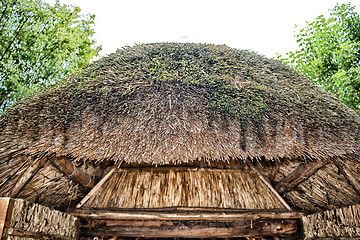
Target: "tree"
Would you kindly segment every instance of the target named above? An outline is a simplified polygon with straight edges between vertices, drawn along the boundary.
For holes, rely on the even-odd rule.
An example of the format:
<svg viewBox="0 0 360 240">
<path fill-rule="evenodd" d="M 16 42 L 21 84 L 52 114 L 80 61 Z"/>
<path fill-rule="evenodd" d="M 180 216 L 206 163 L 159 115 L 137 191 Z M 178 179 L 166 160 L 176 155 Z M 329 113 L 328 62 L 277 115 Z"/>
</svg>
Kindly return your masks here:
<svg viewBox="0 0 360 240">
<path fill-rule="evenodd" d="M 359 14 L 355 12 L 355 8 L 349 4 L 337 5 L 331 10 L 328 18 L 323 15 L 319 16 L 313 22 L 307 22 L 307 26 L 301 29 L 295 36 L 299 45 L 299 50 L 287 53 L 286 56 L 279 56 L 279 59 L 290 65 L 296 70 L 307 77 L 314 82 L 335 95 L 343 102 L 360 114 L 360 19 Z"/>
<path fill-rule="evenodd" d="M 95 41 L 90 38 L 95 34 L 92 28 L 94 24 L 94 15 L 84 15 L 80 14 L 80 8 L 71 6 L 61 5 L 58 0 L 53 6 L 41 0 L 2 0 L 0 3 L 0 111 L 2 111 L 14 102 L 23 97 L 47 85 L 54 83 L 65 76 L 88 63 L 93 57 L 98 55 L 101 47 L 96 45 Z"/>
</svg>

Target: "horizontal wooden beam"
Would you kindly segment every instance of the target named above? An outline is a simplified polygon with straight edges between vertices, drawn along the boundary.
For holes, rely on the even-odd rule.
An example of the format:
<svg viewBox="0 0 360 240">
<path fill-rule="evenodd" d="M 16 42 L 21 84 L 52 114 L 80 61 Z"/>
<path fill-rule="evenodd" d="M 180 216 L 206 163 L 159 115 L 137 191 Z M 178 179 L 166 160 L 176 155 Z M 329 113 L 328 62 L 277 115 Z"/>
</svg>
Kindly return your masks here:
<svg viewBox="0 0 360 240">
<path fill-rule="evenodd" d="M 280 194 L 290 191 L 295 187 L 297 186 L 314 174 L 320 169 L 326 165 L 334 159 L 331 158 L 326 160 L 320 161 L 312 161 L 306 162 L 297 167 L 294 171 L 287 176 L 282 179 L 279 183 L 275 185 L 275 190 Z"/>
<path fill-rule="evenodd" d="M 88 225 L 83 225 L 80 230 L 81 236 L 87 236 L 91 237 L 100 236 L 137 237 L 166 238 L 175 238 L 179 237 L 190 238 L 211 238 L 244 237 L 267 236 L 285 236 L 296 235 L 298 228 L 298 220 L 264 220 L 232 221 L 122 221 L 100 220 L 94 220 Z"/>
<path fill-rule="evenodd" d="M 59 171 L 72 180 L 87 188 L 93 188 L 95 185 L 93 178 L 83 171 L 75 166 L 71 160 L 64 156 L 59 156 L 61 157 L 52 157 L 49 159 L 50 161 Z"/>
<path fill-rule="evenodd" d="M 292 211 L 253 211 L 249 210 L 245 211 L 237 211 L 239 212 L 231 211 L 205 212 L 197 211 L 189 212 L 191 211 L 181 212 L 143 211 L 119 211 L 84 209 L 75 209 L 67 213 L 74 216 L 82 218 L 91 219 L 98 219 L 121 220 L 183 220 L 194 221 L 198 220 L 213 221 L 223 221 L 246 220 L 273 219 L 297 219 L 301 218 L 304 214 L 300 212 Z"/>
</svg>

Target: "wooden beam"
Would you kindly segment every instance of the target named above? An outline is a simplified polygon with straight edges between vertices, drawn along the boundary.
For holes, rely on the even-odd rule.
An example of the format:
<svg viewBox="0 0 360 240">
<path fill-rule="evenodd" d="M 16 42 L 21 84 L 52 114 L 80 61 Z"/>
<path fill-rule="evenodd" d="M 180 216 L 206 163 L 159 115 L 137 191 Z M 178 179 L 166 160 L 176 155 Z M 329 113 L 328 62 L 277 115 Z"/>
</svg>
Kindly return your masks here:
<svg viewBox="0 0 360 240">
<path fill-rule="evenodd" d="M 7 239 L 7 229 L 9 225 L 12 215 L 13 205 L 14 207 L 14 200 L 10 198 L 0 198 L 0 240 Z"/>
<path fill-rule="evenodd" d="M 72 180 L 87 188 L 93 188 L 95 185 L 93 178 L 83 171 L 75 166 L 71 160 L 64 156 L 59 156 L 61 157 L 53 157 L 49 158 L 50 161 L 59 171 Z"/>
<path fill-rule="evenodd" d="M 190 238 L 215 238 L 268 236 L 289 236 L 297 234 L 298 224 L 298 220 L 264 220 L 232 221 L 144 221 L 140 220 L 136 221 L 118 221 L 100 220 L 98 221 L 92 221 L 89 225 L 81 227 L 80 234 L 83 236 L 93 237 L 98 236 L 138 237 L 165 238 L 175 238 L 179 237 Z"/>
<path fill-rule="evenodd" d="M 36 158 L 32 164 L 26 169 L 25 173 L 23 173 L 17 182 L 8 195 L 8 197 L 16 198 L 18 195 L 23 189 L 31 180 L 36 174 L 44 165 L 48 159 L 45 157 L 39 157 L 41 158 Z"/>
<path fill-rule="evenodd" d="M 334 159 L 332 158 L 329 159 L 321 161 L 312 161 L 306 162 L 297 167 L 294 171 L 287 176 L 283 178 L 280 182 L 275 185 L 275 190 L 280 194 L 290 191 L 295 187 L 297 186 L 314 174 L 320 169 L 326 165 Z"/>
<path fill-rule="evenodd" d="M 183 220 L 194 221 L 198 220 L 211 221 L 224 221 L 247 220 L 272 219 L 299 219 L 305 214 L 295 211 L 253 211 L 249 210 L 243 211 L 223 211 L 219 210 L 216 212 L 194 211 L 174 212 L 153 211 L 121 210 L 105 210 L 83 209 L 75 209 L 66 213 L 77 217 L 89 219 L 99 219 L 122 220 Z"/>
<path fill-rule="evenodd" d="M 97 192 L 106 181 L 114 172 L 117 168 L 115 165 L 96 185 L 92 188 L 92 189 L 80 202 L 76 207 L 79 208 L 81 208 L 88 200 L 91 197 Z"/>
<path fill-rule="evenodd" d="M 265 179 L 263 175 L 256 169 L 250 161 L 249 160 L 248 164 L 253 171 L 257 174 L 260 179 L 268 188 L 278 199 L 283 205 L 287 210 L 291 210 L 291 208 L 286 202 L 273 187 L 269 181 Z"/>
</svg>

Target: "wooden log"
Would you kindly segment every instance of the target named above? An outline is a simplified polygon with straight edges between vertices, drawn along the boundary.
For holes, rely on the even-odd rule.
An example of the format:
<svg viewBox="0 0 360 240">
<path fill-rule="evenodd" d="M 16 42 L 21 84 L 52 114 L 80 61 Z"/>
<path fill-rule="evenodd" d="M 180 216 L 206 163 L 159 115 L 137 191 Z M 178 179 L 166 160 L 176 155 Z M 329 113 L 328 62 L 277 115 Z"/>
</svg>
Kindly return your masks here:
<svg viewBox="0 0 360 240">
<path fill-rule="evenodd" d="M 326 165 L 333 160 L 331 157 L 330 159 L 322 161 L 310 161 L 302 164 L 298 167 L 291 173 L 287 176 L 282 179 L 279 183 L 275 185 L 275 190 L 280 194 L 290 191 L 295 187 L 297 186 L 314 174 L 320 169 Z"/>
<path fill-rule="evenodd" d="M 245 221 L 121 221 L 102 220 L 98 221 L 94 221 L 90 224 L 82 227 L 80 231 L 82 236 L 107 236 L 130 237 L 173 238 L 181 237 L 190 238 L 210 238 L 243 237 L 268 236 L 283 236 L 296 235 L 298 227 L 297 226 L 298 220 L 261 220 L 255 221 L 251 220 Z"/>
<path fill-rule="evenodd" d="M 9 225 L 12 215 L 12 211 L 14 204 L 14 200 L 10 198 L 0 198 L 0 240 L 7 239 L 7 229 Z"/>
<path fill-rule="evenodd" d="M 31 180 L 35 175 L 44 165 L 48 159 L 45 157 L 41 157 L 36 159 L 35 160 L 31 165 L 19 179 L 8 195 L 8 197 L 15 198 L 18 196 L 18 195 L 22 190 Z"/>
<path fill-rule="evenodd" d="M 62 173 L 68 177 L 72 180 L 87 188 L 93 188 L 95 185 L 95 181 L 94 183 L 93 178 L 86 173 L 80 169 L 77 168 L 67 157 L 63 156 L 59 157 L 52 157 L 49 159 L 52 164 Z"/>
<path fill-rule="evenodd" d="M 208 212 L 203 212 L 199 211 L 193 212 L 171 212 L 149 211 L 139 211 L 135 210 L 131 211 L 102 210 L 84 209 L 75 209 L 67 213 L 77 217 L 89 219 L 98 219 L 121 220 L 185 220 L 192 221 L 201 220 L 208 221 L 212 220 L 221 221 L 248 220 L 271 219 L 300 219 L 304 214 L 300 212 L 292 211 L 244 211 L 234 212 L 230 211 Z"/>
</svg>

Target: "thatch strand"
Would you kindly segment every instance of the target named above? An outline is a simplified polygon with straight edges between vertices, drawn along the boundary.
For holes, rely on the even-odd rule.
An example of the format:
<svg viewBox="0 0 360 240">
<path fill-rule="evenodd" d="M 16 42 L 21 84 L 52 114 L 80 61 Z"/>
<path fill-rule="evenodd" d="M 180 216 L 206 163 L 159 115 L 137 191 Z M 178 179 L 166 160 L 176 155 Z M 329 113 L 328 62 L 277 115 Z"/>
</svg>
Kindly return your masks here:
<svg viewBox="0 0 360 240">
<path fill-rule="evenodd" d="M 43 234 L 47 236 L 60 236 L 65 237 L 69 239 L 76 239 L 78 233 L 78 229 L 77 218 L 62 212 L 55 210 L 50 209 L 41 205 L 28 202 L 21 199 L 16 199 L 13 207 L 11 221 L 9 225 L 11 232 L 15 232 L 15 231 L 26 234 L 28 233 Z M 12 239 L 17 237 L 11 236 Z M 21 239 L 26 239 L 22 237 Z"/>
<path fill-rule="evenodd" d="M 333 163 L 326 166 L 308 179 L 308 180 L 301 184 L 292 191 L 284 195 L 293 203 L 293 204 L 304 210 L 319 211 L 323 211 L 327 209 L 333 209 L 351 205 L 356 203 L 360 203 L 360 197 L 348 182 L 343 175 L 341 175 L 337 166 Z M 357 172 L 358 181 L 360 184 L 360 176 Z"/>
<path fill-rule="evenodd" d="M 274 159 L 301 157 L 309 157 L 316 159 L 359 153 L 360 119 L 355 113 L 336 101 L 333 97 L 317 88 L 303 77 L 276 61 L 267 59 L 250 51 L 241 51 L 222 46 L 199 44 L 168 44 L 141 45 L 123 49 L 90 65 L 82 71 L 73 75 L 62 83 L 48 89 L 38 95 L 22 102 L 6 113 L 1 121 L 0 148 L 0 156 L 7 152 L 25 148 L 27 153 L 46 152 L 69 156 L 79 160 L 106 161 L 145 162 L 158 164 L 190 162 L 196 159 L 223 160 L 234 158 L 244 160 L 248 158 L 263 157 L 269 160 Z"/>
<path fill-rule="evenodd" d="M 248 209 L 286 209 L 268 188 L 258 177 L 254 172 L 247 170 L 186 168 L 148 168 L 146 169 L 120 169 L 112 175 L 98 192 L 104 194 L 96 194 L 85 203 L 82 207 L 101 208 L 151 208 L 184 207 L 217 208 Z"/>
<path fill-rule="evenodd" d="M 360 205 L 354 205 L 352 206 L 346 207 L 333 210 L 313 214 L 303 217 L 303 223 L 305 236 L 309 238 L 318 238 L 325 237 L 323 238 L 344 237 L 356 237 L 360 238 Z"/>
</svg>

